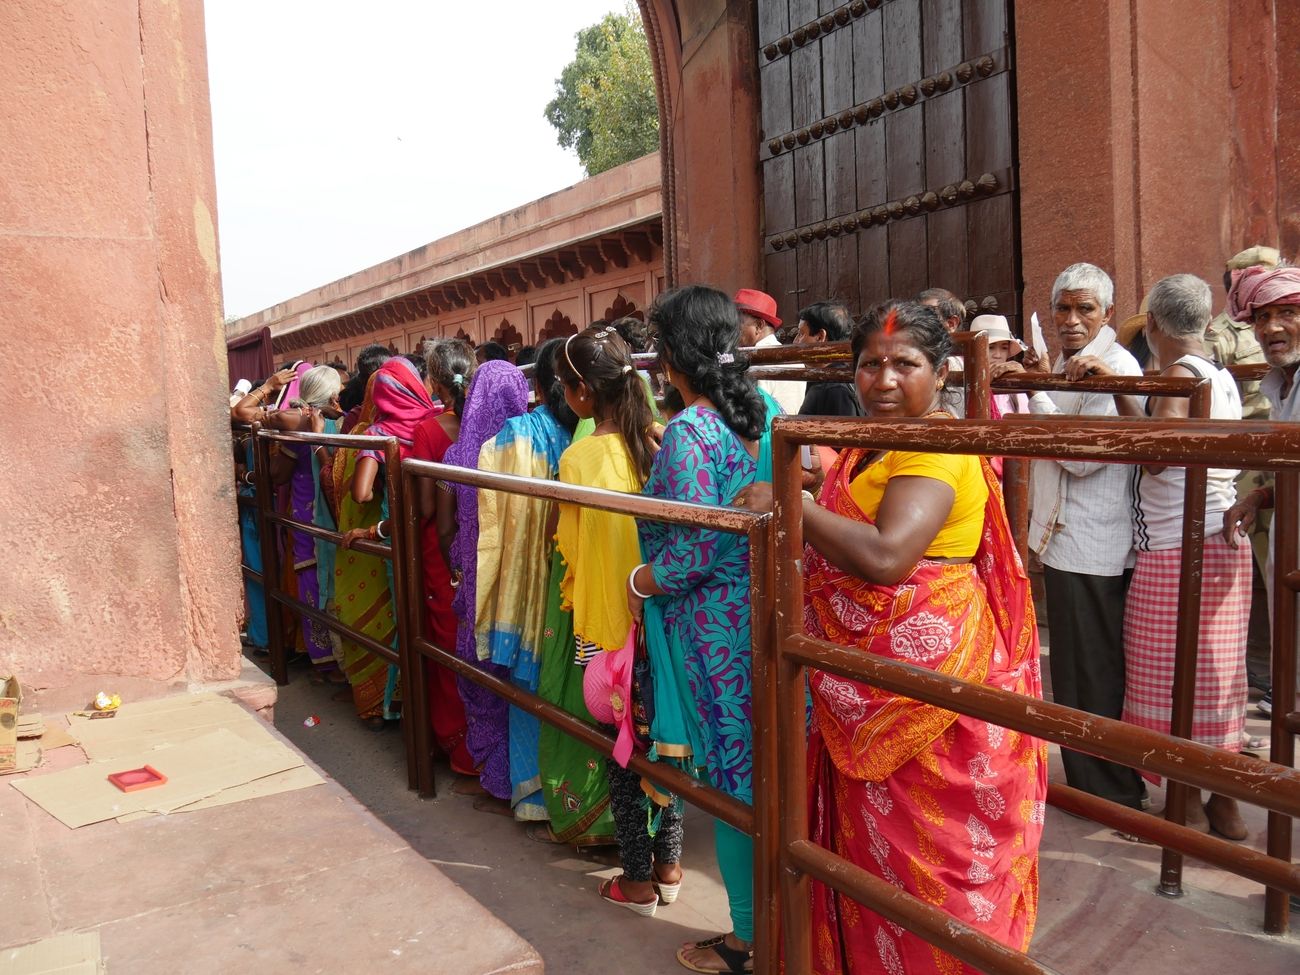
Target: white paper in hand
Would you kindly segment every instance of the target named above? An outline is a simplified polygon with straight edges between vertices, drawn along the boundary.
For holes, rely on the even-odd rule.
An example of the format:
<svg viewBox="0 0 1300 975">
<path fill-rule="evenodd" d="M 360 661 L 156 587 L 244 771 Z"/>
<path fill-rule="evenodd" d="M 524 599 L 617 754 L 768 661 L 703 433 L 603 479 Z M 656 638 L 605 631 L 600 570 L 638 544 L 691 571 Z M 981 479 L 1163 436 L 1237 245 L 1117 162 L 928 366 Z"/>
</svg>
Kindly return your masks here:
<svg viewBox="0 0 1300 975">
<path fill-rule="evenodd" d="M 1041 329 L 1037 312 L 1033 312 L 1030 319 L 1031 345 L 1041 362 L 1045 365 L 1050 362 L 1047 346 Z"/>
</svg>

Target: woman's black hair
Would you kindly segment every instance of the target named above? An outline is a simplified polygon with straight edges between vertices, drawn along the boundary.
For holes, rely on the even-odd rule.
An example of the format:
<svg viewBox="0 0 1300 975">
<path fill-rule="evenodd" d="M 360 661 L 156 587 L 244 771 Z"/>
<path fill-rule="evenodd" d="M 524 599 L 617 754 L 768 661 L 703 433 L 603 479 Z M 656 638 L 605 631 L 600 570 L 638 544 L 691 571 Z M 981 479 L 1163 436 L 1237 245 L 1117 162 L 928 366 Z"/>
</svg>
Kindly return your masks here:
<svg viewBox="0 0 1300 975">
<path fill-rule="evenodd" d="M 453 403 L 448 404 L 457 418 L 463 415 L 466 397 L 476 366 L 474 350 L 466 341 L 456 338 L 442 338 L 428 342 L 425 357 L 427 373 L 432 381 L 452 392 L 454 397 Z"/>
<path fill-rule="evenodd" d="M 591 326 L 565 341 L 556 360 L 556 372 L 563 383 L 575 389 L 581 381 L 591 390 L 597 411 L 602 417 L 616 422 L 641 483 L 648 479 L 656 450 L 650 434 L 654 421 L 646 388 L 632 363 L 631 351 L 618 332 L 611 327 Z"/>
<path fill-rule="evenodd" d="M 519 349 L 515 359 L 515 365 L 520 368 L 535 363 L 537 356 L 537 348 L 531 345 L 527 345 Z"/>
<path fill-rule="evenodd" d="M 481 344 L 476 351 L 479 356 L 481 356 L 483 362 L 498 360 L 509 361 L 509 352 L 502 344 L 490 340 Z"/>
<path fill-rule="evenodd" d="M 649 324 L 657 339 L 661 358 L 688 382 L 694 392 L 709 399 L 730 429 L 743 439 L 757 442 L 767 427 L 767 406 L 747 374 L 748 358 L 737 352 L 741 321 L 739 311 L 730 297 L 715 289 L 703 286 L 687 286 L 665 292 L 656 299 L 649 312 Z"/>
<path fill-rule="evenodd" d="M 798 315 L 798 320 L 807 322 L 810 334 L 825 334 L 827 342 L 838 342 L 848 339 L 854 327 L 854 322 L 848 310 L 843 304 L 831 302 L 817 302 L 801 310 Z"/>
<path fill-rule="evenodd" d="M 609 326 L 615 330 L 628 346 L 632 353 L 639 354 L 648 352 L 651 348 L 651 337 L 649 327 L 642 321 L 634 317 L 628 316 L 614 320 Z"/>
<path fill-rule="evenodd" d="M 871 308 L 853 333 L 851 345 L 853 359 L 855 363 L 870 336 L 882 331 L 889 335 L 899 331 L 906 331 L 914 344 L 925 356 L 934 370 L 938 371 L 954 352 L 950 334 L 935 308 L 912 301 L 892 300 Z"/>
<path fill-rule="evenodd" d="M 537 355 L 534 364 L 533 377 L 538 389 L 542 392 L 544 403 L 561 426 L 572 435 L 580 420 L 567 403 L 564 393 L 564 386 L 557 374 L 557 362 L 563 355 L 564 338 L 553 338 L 543 343 L 537 350 Z"/>
<path fill-rule="evenodd" d="M 393 356 L 386 345 L 378 343 L 372 343 L 363 348 L 358 354 L 356 360 L 356 374 L 361 378 L 362 396 L 364 396 L 364 387 L 370 376 L 386 361 Z"/>
<path fill-rule="evenodd" d="M 426 379 L 427 375 L 427 367 L 425 357 L 416 353 L 408 353 L 401 356 L 414 366 L 422 380 Z"/>
</svg>

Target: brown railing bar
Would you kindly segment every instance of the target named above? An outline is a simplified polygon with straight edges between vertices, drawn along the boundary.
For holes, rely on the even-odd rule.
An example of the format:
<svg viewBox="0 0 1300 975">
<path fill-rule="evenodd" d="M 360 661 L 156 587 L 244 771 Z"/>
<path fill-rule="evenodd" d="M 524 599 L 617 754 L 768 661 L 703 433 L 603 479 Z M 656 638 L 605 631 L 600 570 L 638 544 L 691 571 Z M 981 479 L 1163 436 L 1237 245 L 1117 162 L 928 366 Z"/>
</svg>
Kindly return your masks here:
<svg viewBox="0 0 1300 975">
<path fill-rule="evenodd" d="M 462 676 L 502 697 L 511 704 L 558 728 L 577 740 L 607 756 L 612 756 L 614 738 L 540 697 L 480 669 L 425 639 L 415 640 L 413 649 L 420 654 L 455 671 Z M 750 806 L 709 786 L 671 765 L 651 761 L 641 754 L 634 754 L 629 762 L 628 768 L 697 806 L 707 813 L 748 834 L 754 832 L 754 815 Z"/>
<path fill-rule="evenodd" d="M 1271 762 L 1240 755 L 1049 702 L 944 675 L 928 669 L 851 650 L 810 636 L 796 634 L 783 645 L 780 651 L 803 664 L 853 679 L 923 702 L 947 708 L 1074 749 L 1227 795 L 1291 816 L 1300 816 L 1300 772 Z"/>
<path fill-rule="evenodd" d="M 320 610 L 311 607 L 296 598 L 277 589 L 273 589 L 269 594 L 272 600 L 304 617 L 327 627 L 344 638 L 356 643 L 393 664 L 399 664 L 399 657 L 395 650 L 350 627 Z"/>
<path fill-rule="evenodd" d="M 1272 640 L 1272 684 L 1275 710 L 1270 723 L 1270 760 L 1291 773 L 1295 762 L 1295 739 L 1284 719 L 1294 707 L 1296 684 L 1297 594 L 1286 583 L 1287 569 L 1296 565 L 1300 552 L 1300 473 L 1289 470 L 1278 472 L 1275 483 L 1274 519 L 1271 530 L 1274 541 L 1274 584 Z M 1289 862 L 1292 857 L 1292 816 L 1281 815 L 1284 810 L 1271 809 L 1267 818 L 1267 851 L 1270 856 Z M 1270 886 L 1265 892 L 1265 931 L 1275 934 L 1285 934 L 1289 927 L 1289 899 L 1285 891 Z"/>
<path fill-rule="evenodd" d="M 238 507 L 248 507 L 256 509 L 257 505 L 255 497 L 241 494 L 236 494 L 236 503 Z"/>
<path fill-rule="evenodd" d="M 1064 811 L 1169 849 L 1173 849 L 1201 861 L 1269 886 L 1300 894 L 1300 865 L 1288 863 L 1244 846 L 1096 796 L 1063 784 L 1050 783 L 1047 803 Z"/>
<path fill-rule="evenodd" d="M 301 522 L 281 513 L 275 512 L 268 517 L 271 522 L 341 546 L 344 537 L 343 533 L 322 528 L 314 524 Z M 356 551 L 388 560 L 393 560 L 391 547 L 383 543 L 366 539 L 358 539 L 353 542 L 351 547 Z"/>
<path fill-rule="evenodd" d="M 930 450 L 953 453 L 1102 461 L 1117 463 L 1239 468 L 1258 470 L 1300 470 L 1294 424 L 1259 421 L 1169 420 L 1075 417 L 1063 422 L 1047 423 L 1038 418 L 991 421 L 965 420 L 937 421 L 917 418 L 884 421 L 855 418 L 821 418 L 780 416 L 773 423 L 773 438 L 782 435 L 797 443 L 811 443 L 838 448 L 870 445 L 873 449 Z"/>
<path fill-rule="evenodd" d="M 571 503 L 660 522 L 715 529 L 734 534 L 747 534 L 755 522 L 764 518 L 765 514 L 741 509 L 669 500 L 493 472 L 484 472 L 452 465 L 407 459 L 402 466 L 407 473 L 484 488 L 523 494 L 531 497 Z"/>
<path fill-rule="evenodd" d="M 240 567 L 245 578 L 251 581 L 259 584 L 263 584 L 263 577 L 261 573 L 251 568 L 245 564 L 241 563 Z"/>
<path fill-rule="evenodd" d="M 314 446 L 326 446 L 359 450 L 374 449 L 382 450 L 389 438 L 378 436 L 342 434 L 308 433 L 262 429 L 259 434 L 262 438 L 281 442 L 306 444 Z"/>
<path fill-rule="evenodd" d="M 885 918 L 911 931 L 960 960 L 992 975 L 1056 975 L 1056 971 L 978 931 L 939 908 L 933 906 L 808 840 L 798 840 L 786 851 L 790 863 L 804 873 L 838 890 Z M 801 975 L 809 970 L 799 958 L 791 972 Z"/>
</svg>

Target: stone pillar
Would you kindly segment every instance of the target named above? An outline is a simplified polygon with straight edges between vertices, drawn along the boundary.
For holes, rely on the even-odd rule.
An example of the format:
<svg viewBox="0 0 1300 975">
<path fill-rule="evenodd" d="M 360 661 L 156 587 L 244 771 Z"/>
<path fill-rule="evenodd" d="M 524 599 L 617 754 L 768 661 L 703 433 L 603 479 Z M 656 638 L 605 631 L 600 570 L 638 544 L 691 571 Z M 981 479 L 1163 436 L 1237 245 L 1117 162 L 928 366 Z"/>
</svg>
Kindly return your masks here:
<svg viewBox="0 0 1300 975">
<path fill-rule="evenodd" d="M 709 284 L 730 293 L 740 287 L 762 287 L 761 240 L 762 189 L 758 161 L 759 98 L 753 4 L 742 0 L 700 0 L 694 3 L 671 0 L 641 0 L 650 35 L 663 38 L 662 64 L 657 67 L 661 104 L 669 108 L 664 164 L 672 184 L 664 196 L 665 232 L 675 238 L 671 267 L 677 284 Z"/>
<path fill-rule="evenodd" d="M 137 677 L 163 681 L 229 679 L 239 672 L 240 652 L 236 630 L 241 598 L 221 316 L 210 117 L 201 0 L 85 0 L 61 5 L 38 0 L 7 0 L 0 15 L 0 240 L 0 324 L 5 350 L 0 362 L 7 399 L 0 420 L 7 461 L 0 496 L 0 672 L 13 670 L 35 684 L 69 684 L 86 675 Z"/>
<path fill-rule="evenodd" d="M 1103 266 L 1116 280 L 1116 320 L 1135 312 L 1141 297 L 1157 279 L 1178 271 L 1198 274 L 1215 286 L 1221 281 L 1224 259 L 1248 244 L 1277 240 L 1277 165 L 1274 158 L 1278 79 L 1271 0 L 1064 0 L 1016 6 L 1016 59 L 1020 154 L 1022 262 L 1026 311 L 1048 312 L 1053 277 L 1067 264 L 1084 260 Z"/>
</svg>

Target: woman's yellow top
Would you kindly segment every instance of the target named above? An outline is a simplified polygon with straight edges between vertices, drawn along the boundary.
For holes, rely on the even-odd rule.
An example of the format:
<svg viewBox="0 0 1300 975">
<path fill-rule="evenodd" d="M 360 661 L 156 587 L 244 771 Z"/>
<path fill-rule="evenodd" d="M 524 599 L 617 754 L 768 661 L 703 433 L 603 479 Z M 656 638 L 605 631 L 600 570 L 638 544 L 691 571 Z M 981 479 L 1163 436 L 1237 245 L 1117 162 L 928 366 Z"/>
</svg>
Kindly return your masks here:
<svg viewBox="0 0 1300 975">
<path fill-rule="evenodd" d="M 901 476 L 929 477 L 949 485 L 955 492 L 954 504 L 947 519 L 924 555 L 933 558 L 970 558 L 976 554 L 982 533 L 988 490 L 978 456 L 900 451 L 887 451 L 867 466 L 850 484 L 851 496 L 869 519 L 875 519 L 890 478 Z"/>
<path fill-rule="evenodd" d="M 562 606 L 573 611 L 575 637 L 609 651 L 623 648 L 631 625 L 626 586 L 629 574 L 642 561 L 635 519 L 630 516 L 561 503 L 557 531 L 557 545 L 566 567 L 561 586 Z M 642 488 L 622 435 L 590 435 L 573 443 L 560 457 L 559 478 L 562 482 L 635 494 Z"/>
</svg>

